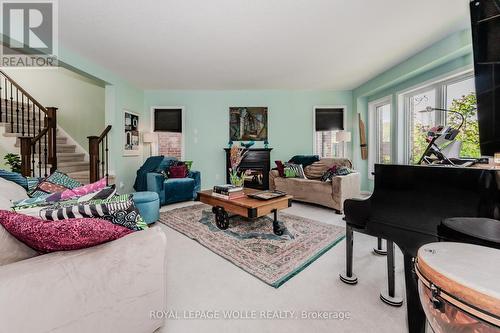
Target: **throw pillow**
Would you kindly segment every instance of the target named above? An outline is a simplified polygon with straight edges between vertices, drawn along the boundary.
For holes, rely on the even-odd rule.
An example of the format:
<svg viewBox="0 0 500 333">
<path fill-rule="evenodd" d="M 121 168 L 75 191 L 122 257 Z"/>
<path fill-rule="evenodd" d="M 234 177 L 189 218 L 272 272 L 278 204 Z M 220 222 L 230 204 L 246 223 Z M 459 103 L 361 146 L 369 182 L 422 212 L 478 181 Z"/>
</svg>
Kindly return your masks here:
<svg viewBox="0 0 500 333">
<path fill-rule="evenodd" d="M 285 169 L 285 167 L 281 160 L 279 160 L 275 161 L 275 162 L 277 166 L 278 173 L 280 177 L 285 177 L 284 167 Z"/>
<path fill-rule="evenodd" d="M 303 165 L 301 166 L 305 167 L 311 164 L 320 160 L 318 155 L 294 155 L 289 161 L 289 163 L 298 164 Z"/>
<path fill-rule="evenodd" d="M 55 172 L 41 181 L 35 189 L 28 194 L 32 197 L 38 196 L 44 193 L 51 193 L 62 192 L 68 189 L 73 189 L 77 187 L 82 186 L 82 184 L 68 176 L 66 174 L 56 170 Z"/>
<path fill-rule="evenodd" d="M 181 165 L 171 166 L 169 170 L 169 178 L 186 178 L 188 174 L 188 169 L 186 165 L 184 164 Z"/>
<path fill-rule="evenodd" d="M 352 170 L 346 167 L 342 166 L 337 166 L 335 165 L 328 169 L 325 173 L 321 178 L 321 180 L 325 182 L 331 180 L 333 177 L 338 176 L 342 176 L 347 175 L 354 172 Z"/>
<path fill-rule="evenodd" d="M 299 178 L 306 179 L 306 177 L 304 173 L 303 167 L 301 164 L 285 163 L 285 169 L 287 168 L 291 168 L 295 173 L 296 174 L 296 178 Z"/>
<path fill-rule="evenodd" d="M 304 172 L 305 174 L 308 179 L 320 179 L 325 172 L 329 169 L 328 165 L 322 161 L 318 161 L 304 168 Z"/>
<path fill-rule="evenodd" d="M 9 171 L 1 169 L 0 170 L 0 177 L 4 179 L 15 183 L 21 186 L 26 189 L 28 188 L 28 183 L 26 177 L 23 176 L 19 173 Z"/>
<path fill-rule="evenodd" d="M 42 219 L 54 221 L 71 218 L 89 218 L 93 217 L 106 219 L 114 224 L 120 225 L 135 231 L 145 229 L 147 229 L 147 225 L 142 218 L 132 199 L 132 195 L 124 195 L 105 200 L 93 200 L 83 203 L 68 202 L 66 203 L 62 202 L 57 205 L 51 206 L 40 210 L 39 215 Z"/>
<path fill-rule="evenodd" d="M 87 194 L 96 192 L 106 187 L 106 178 L 103 178 L 96 182 L 71 189 L 67 189 L 61 192 L 58 192 L 53 194 L 47 198 L 47 201 L 53 201 L 68 200 L 68 199 L 81 197 Z"/>
<path fill-rule="evenodd" d="M 105 220 L 93 218 L 73 219 L 67 219 L 54 222 L 48 222 L 41 219 L 7 211 L 0 211 L 0 223 L 16 238 L 30 247 L 38 251 L 47 253 L 49 252 L 81 249 L 90 247 L 120 238 L 132 232 L 132 231 L 124 227 L 112 224 Z"/>
<path fill-rule="evenodd" d="M 284 177 L 287 178 L 296 178 L 297 176 L 297 174 L 293 168 L 289 167 L 285 167 L 284 170 Z"/>
</svg>

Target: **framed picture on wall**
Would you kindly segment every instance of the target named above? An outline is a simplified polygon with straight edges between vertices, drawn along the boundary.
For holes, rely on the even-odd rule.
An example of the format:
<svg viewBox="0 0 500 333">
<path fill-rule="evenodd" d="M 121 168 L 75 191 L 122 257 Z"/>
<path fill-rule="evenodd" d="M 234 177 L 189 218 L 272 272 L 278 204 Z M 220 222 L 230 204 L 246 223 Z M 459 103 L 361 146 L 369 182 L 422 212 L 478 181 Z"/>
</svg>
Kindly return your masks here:
<svg viewBox="0 0 500 333">
<path fill-rule="evenodd" d="M 128 110 L 124 110 L 124 156 L 136 156 L 140 155 L 139 144 L 139 115 Z"/>
<path fill-rule="evenodd" d="M 257 141 L 263 141 L 267 140 L 268 136 L 267 114 L 268 108 L 266 107 L 230 107 L 230 122 L 229 126 L 230 132 L 230 140 L 235 141 L 246 141 L 250 140 Z"/>
</svg>

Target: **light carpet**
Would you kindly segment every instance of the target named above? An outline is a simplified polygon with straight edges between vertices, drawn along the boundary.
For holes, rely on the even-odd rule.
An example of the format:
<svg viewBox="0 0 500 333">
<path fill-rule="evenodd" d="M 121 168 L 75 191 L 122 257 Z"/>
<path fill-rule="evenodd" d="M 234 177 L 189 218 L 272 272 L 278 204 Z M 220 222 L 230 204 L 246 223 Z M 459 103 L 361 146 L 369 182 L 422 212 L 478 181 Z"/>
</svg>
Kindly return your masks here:
<svg viewBox="0 0 500 333">
<path fill-rule="evenodd" d="M 221 230 L 217 228 L 210 205 L 198 204 L 191 206 L 172 210 L 161 214 L 160 222 L 174 229 L 192 239 L 254 276 L 273 287 L 277 288 L 297 274 L 344 238 L 345 231 L 343 227 L 324 223 L 298 216 L 284 213 L 279 213 L 279 219 L 286 229 L 282 236 L 274 235 L 272 228 L 272 218 L 267 216 L 252 220 L 237 216 L 230 218 L 230 227 L 226 230 Z"/>
</svg>

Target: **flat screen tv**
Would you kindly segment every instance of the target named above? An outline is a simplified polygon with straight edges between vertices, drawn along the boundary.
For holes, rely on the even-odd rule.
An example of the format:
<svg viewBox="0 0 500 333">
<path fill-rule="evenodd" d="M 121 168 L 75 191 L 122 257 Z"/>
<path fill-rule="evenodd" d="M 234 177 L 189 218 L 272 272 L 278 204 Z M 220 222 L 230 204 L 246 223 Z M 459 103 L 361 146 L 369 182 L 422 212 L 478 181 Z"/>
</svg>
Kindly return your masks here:
<svg viewBox="0 0 500 333">
<path fill-rule="evenodd" d="M 471 21 L 473 44 L 476 92 L 477 96 L 477 108 L 481 153 L 485 156 L 492 156 L 496 153 L 500 153 L 500 0 L 471 0 L 470 5 Z"/>
<path fill-rule="evenodd" d="M 154 109 L 154 132 L 175 132 L 179 133 L 182 132 L 182 109 Z"/>
</svg>

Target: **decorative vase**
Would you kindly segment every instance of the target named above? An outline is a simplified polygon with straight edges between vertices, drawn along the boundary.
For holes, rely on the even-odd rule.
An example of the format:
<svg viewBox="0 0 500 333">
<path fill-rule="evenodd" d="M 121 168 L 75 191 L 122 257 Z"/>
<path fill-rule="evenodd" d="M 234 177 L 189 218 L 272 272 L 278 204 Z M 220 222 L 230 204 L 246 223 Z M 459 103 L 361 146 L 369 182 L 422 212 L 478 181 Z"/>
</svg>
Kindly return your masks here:
<svg viewBox="0 0 500 333">
<path fill-rule="evenodd" d="M 243 175 L 238 175 L 238 172 L 236 171 L 232 172 L 230 172 L 230 183 L 235 186 L 242 187 L 243 187 L 244 183 L 244 179 Z"/>
<path fill-rule="evenodd" d="M 267 139 L 264 141 L 264 145 L 265 149 L 268 149 L 269 145 L 269 141 Z"/>
</svg>

